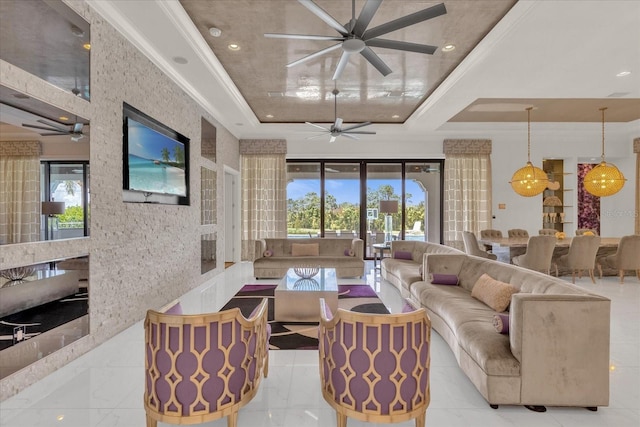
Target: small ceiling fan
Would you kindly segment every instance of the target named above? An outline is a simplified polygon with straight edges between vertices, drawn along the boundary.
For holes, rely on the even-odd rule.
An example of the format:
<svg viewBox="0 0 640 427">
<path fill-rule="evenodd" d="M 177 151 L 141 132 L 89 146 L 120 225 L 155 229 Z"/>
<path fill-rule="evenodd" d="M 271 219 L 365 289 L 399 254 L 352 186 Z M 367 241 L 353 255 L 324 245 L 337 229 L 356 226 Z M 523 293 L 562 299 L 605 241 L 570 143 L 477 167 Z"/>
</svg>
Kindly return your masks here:
<svg viewBox="0 0 640 427">
<path fill-rule="evenodd" d="M 331 92 L 334 96 L 334 114 L 335 120 L 329 129 L 317 124 L 309 122 L 304 122 L 307 124 L 323 130 L 323 134 L 321 134 L 306 138 L 307 139 L 314 139 L 322 136 L 327 132 L 331 135 L 329 143 L 331 143 L 335 141 L 337 137 L 344 136 L 356 140 L 360 139 L 353 134 L 364 134 L 375 135 L 377 132 L 369 131 L 354 131 L 356 129 L 373 124 L 369 121 L 342 128 L 343 119 L 337 117 L 337 96 L 340 91 L 336 88 Z"/>
<path fill-rule="evenodd" d="M 41 136 L 49 136 L 70 135 L 72 140 L 77 142 L 84 137 L 83 131 L 84 123 L 77 122 L 72 125 L 63 125 L 56 123 L 52 122 L 48 122 L 42 119 L 39 119 L 36 121 L 46 126 L 33 125 L 24 123 L 21 125 L 25 127 L 43 130 L 48 131 L 48 133 L 40 133 Z"/>
<path fill-rule="evenodd" d="M 443 2 L 428 8 L 385 23 L 371 29 L 367 28 L 383 0 L 367 0 L 356 20 L 355 15 L 355 0 L 352 0 L 352 19 L 344 26 L 311 0 L 297 0 L 306 8 L 338 32 L 339 36 L 308 35 L 294 34 L 264 33 L 264 37 L 307 40 L 339 41 L 339 43 L 311 54 L 288 64 L 288 68 L 305 62 L 342 47 L 342 55 L 338 63 L 332 79 L 337 81 L 349 60 L 350 55 L 359 53 L 384 76 L 389 75 L 392 71 L 370 47 L 376 47 L 428 54 L 433 54 L 438 47 L 428 45 L 378 38 L 380 36 L 447 13 Z"/>
</svg>

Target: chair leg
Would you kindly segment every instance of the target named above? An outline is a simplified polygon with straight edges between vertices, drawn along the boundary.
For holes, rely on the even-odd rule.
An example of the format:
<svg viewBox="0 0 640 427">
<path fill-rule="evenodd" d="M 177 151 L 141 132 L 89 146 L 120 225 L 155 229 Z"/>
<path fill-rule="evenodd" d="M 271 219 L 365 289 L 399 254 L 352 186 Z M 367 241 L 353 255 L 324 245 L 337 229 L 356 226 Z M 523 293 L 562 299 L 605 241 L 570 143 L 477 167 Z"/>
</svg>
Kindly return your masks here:
<svg viewBox="0 0 640 427">
<path fill-rule="evenodd" d="M 594 270 L 592 269 L 587 270 L 589 271 L 589 275 L 591 279 L 593 284 L 597 283 L 595 281 L 595 279 Z"/>
<path fill-rule="evenodd" d="M 623 284 L 624 282 L 624 270 L 619 270 L 620 283 Z"/>
<path fill-rule="evenodd" d="M 269 350 L 267 347 L 266 352 L 266 354 L 264 362 L 263 373 L 263 377 L 266 378 L 267 378 L 269 369 Z M 268 347 L 268 342 L 267 345 Z"/>
<path fill-rule="evenodd" d="M 639 281 L 640 279 L 640 270 L 636 270 L 636 275 L 638 279 Z"/>
<path fill-rule="evenodd" d="M 556 263 L 554 263 L 555 267 L 555 276 L 557 277 L 559 276 L 558 271 L 558 264 Z"/>
<path fill-rule="evenodd" d="M 572 283 L 575 284 L 575 269 L 572 269 Z"/>
<path fill-rule="evenodd" d="M 154 419 L 147 414 L 146 417 L 146 427 L 157 427 L 157 421 L 158 420 Z"/>
<path fill-rule="evenodd" d="M 420 414 L 415 420 L 415 427 L 425 427 L 426 415 L 426 408 L 425 411 Z"/>
<path fill-rule="evenodd" d="M 346 415 L 338 412 L 336 412 L 337 420 L 337 427 L 347 427 L 347 419 Z"/>
<path fill-rule="evenodd" d="M 602 265 L 598 263 L 597 265 L 599 272 L 600 279 L 604 278 L 603 277 L 603 274 Z"/>
<path fill-rule="evenodd" d="M 236 411 L 231 413 L 227 416 L 227 427 L 237 427 L 238 412 Z"/>
</svg>

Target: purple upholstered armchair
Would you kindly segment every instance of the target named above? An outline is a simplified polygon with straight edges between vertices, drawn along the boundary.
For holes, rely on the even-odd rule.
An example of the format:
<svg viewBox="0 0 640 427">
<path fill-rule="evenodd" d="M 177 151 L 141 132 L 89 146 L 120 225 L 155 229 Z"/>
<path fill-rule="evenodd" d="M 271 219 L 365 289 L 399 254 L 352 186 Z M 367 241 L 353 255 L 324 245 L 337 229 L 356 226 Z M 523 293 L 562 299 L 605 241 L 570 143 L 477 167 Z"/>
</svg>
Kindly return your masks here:
<svg viewBox="0 0 640 427">
<path fill-rule="evenodd" d="M 158 421 L 173 424 L 197 424 L 227 416 L 229 427 L 237 426 L 238 410 L 252 399 L 257 392 L 262 376 L 266 377 L 268 372 L 268 344 L 267 299 L 264 299 L 248 318 L 243 317 L 239 309 L 235 308 L 215 313 L 196 315 L 170 314 L 148 310 L 144 324 L 145 330 L 145 382 L 144 405 L 146 413 L 147 427 L 156 427 Z"/>
<path fill-rule="evenodd" d="M 338 427 L 346 427 L 348 417 L 370 422 L 383 423 L 394 423 L 414 419 L 416 427 L 424 427 L 426 411 L 430 401 L 429 373 L 430 367 L 430 342 L 431 322 L 423 308 L 396 314 L 383 315 L 352 312 L 340 309 L 334 314 L 321 298 L 321 316 L 319 332 L 319 349 L 321 385 L 324 399 L 336 410 Z"/>
</svg>

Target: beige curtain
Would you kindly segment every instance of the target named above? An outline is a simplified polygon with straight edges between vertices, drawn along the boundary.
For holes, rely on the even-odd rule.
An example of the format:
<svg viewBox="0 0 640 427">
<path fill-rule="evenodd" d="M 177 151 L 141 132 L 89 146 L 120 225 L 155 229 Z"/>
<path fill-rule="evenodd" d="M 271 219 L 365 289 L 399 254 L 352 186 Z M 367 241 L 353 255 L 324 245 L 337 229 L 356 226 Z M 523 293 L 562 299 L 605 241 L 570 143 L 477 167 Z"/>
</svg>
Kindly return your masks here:
<svg viewBox="0 0 640 427">
<path fill-rule="evenodd" d="M 30 242 L 40 240 L 41 207 L 40 196 L 40 143 L 36 141 L 12 141 L 10 142 L 0 142 L 0 244 Z"/>
<path fill-rule="evenodd" d="M 640 234 L 640 137 L 634 139 L 634 145 L 633 147 L 636 154 L 636 169 L 635 192 L 635 234 Z"/>
<path fill-rule="evenodd" d="M 255 241 L 262 238 L 271 237 L 282 238 L 287 236 L 286 216 L 286 142 L 282 140 L 240 140 L 241 166 L 242 218 L 242 259 L 253 261 Z"/>
<path fill-rule="evenodd" d="M 492 206 L 491 163 L 490 157 L 491 151 L 491 140 L 444 140 L 445 165 L 444 170 L 444 211 L 443 232 L 445 244 L 463 250 L 462 231 L 470 231 L 478 234 L 481 229 L 491 228 Z"/>
</svg>

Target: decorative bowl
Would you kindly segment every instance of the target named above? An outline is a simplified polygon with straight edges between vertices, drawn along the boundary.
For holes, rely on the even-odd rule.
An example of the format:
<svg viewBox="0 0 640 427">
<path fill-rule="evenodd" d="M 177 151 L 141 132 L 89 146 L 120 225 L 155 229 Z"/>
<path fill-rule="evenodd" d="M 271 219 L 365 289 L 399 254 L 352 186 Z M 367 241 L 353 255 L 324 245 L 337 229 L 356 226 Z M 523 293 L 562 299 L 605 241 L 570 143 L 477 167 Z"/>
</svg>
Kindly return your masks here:
<svg viewBox="0 0 640 427">
<path fill-rule="evenodd" d="M 295 274 L 304 279 L 308 279 L 316 275 L 320 271 L 319 267 L 301 266 L 299 267 L 294 267 L 293 269 L 295 273 Z"/>
<path fill-rule="evenodd" d="M 294 289 L 299 290 L 308 290 L 306 291 L 318 290 L 320 289 L 320 285 L 316 280 L 309 278 L 299 278 L 294 284 Z"/>
</svg>

